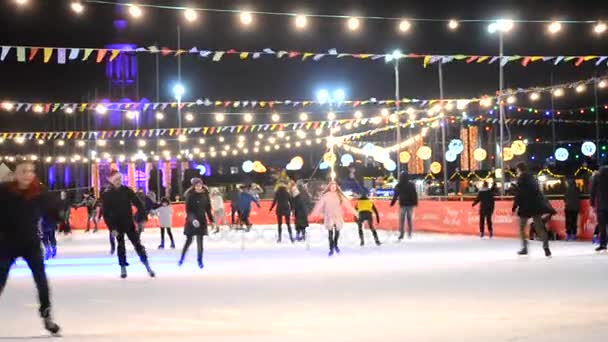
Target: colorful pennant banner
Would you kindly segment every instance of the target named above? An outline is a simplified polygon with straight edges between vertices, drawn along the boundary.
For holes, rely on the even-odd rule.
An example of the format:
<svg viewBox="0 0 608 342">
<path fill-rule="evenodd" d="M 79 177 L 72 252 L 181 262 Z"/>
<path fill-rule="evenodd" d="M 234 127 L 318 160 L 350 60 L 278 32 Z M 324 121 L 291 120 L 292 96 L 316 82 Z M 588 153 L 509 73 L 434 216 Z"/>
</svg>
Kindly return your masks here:
<svg viewBox="0 0 608 342">
<path fill-rule="evenodd" d="M 423 54 L 412 53 L 395 56 L 391 53 L 346 53 L 331 49 L 326 52 L 319 52 L 284 50 L 277 50 L 266 48 L 259 51 L 242 51 L 234 49 L 222 50 L 214 50 L 200 49 L 196 47 L 186 50 L 182 49 L 178 50 L 165 47 L 149 46 L 132 49 L 128 48 L 120 49 L 94 48 L 36 47 L 30 46 L 0 45 L 0 62 L 12 59 L 22 63 L 35 61 L 41 49 L 43 63 L 54 61 L 58 64 L 65 64 L 67 50 L 69 50 L 69 61 L 87 61 L 92 59 L 99 63 L 116 59 L 121 54 L 133 54 L 138 53 L 159 54 L 163 56 L 177 56 L 186 54 L 217 62 L 234 56 L 236 60 L 255 60 L 265 56 L 280 59 L 307 61 L 319 61 L 325 58 L 367 60 L 374 61 L 379 60 L 410 59 L 422 61 L 423 66 L 426 67 L 430 64 L 460 62 L 468 64 L 488 64 L 499 63 L 503 65 L 517 63 L 524 67 L 534 63 L 549 63 L 556 65 L 563 63 L 570 63 L 577 67 L 586 63 L 593 63 L 597 66 L 604 64 L 608 66 L 608 55 L 566 55 L 562 56 L 524 55 L 516 55 L 502 56 L 461 54 L 445 55 Z"/>
</svg>

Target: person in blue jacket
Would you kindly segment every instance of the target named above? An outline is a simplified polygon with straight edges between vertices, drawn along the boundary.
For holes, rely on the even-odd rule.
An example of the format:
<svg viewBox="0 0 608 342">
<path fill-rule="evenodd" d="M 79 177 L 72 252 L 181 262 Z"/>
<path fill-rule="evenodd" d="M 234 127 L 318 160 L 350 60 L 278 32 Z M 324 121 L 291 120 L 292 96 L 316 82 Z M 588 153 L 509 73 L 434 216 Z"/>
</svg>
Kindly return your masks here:
<svg viewBox="0 0 608 342">
<path fill-rule="evenodd" d="M 240 225 L 245 224 L 246 226 L 246 230 L 250 232 L 252 225 L 249 218 L 251 211 L 251 203 L 255 203 L 259 209 L 261 207 L 258 198 L 252 194 L 251 189 L 251 185 L 246 185 L 243 189 L 239 194 L 238 200 L 237 204 L 239 217 Z"/>
</svg>

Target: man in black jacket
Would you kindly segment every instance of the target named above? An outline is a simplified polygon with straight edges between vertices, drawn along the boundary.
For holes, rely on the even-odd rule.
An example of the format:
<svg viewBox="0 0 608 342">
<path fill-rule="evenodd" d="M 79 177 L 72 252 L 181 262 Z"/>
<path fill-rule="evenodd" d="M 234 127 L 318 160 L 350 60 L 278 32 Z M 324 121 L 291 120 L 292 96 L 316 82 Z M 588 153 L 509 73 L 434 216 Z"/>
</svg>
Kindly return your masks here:
<svg viewBox="0 0 608 342">
<path fill-rule="evenodd" d="M 399 182 L 394 190 L 394 195 L 390 205 L 393 206 L 399 200 L 400 211 L 399 230 L 400 234 L 398 239 L 401 240 L 404 238 L 404 227 L 405 221 L 407 218 L 408 228 L 408 239 L 411 239 L 413 227 L 412 219 L 414 206 L 415 208 L 418 204 L 418 196 L 414 185 L 409 180 L 408 174 L 404 172 L 400 176 Z"/>
<path fill-rule="evenodd" d="M 608 214 L 608 166 L 604 166 L 599 169 L 597 174 L 593 177 L 590 198 L 591 205 L 596 211 L 597 216 L 600 241 L 600 245 L 596 249 L 596 251 L 606 251 L 608 240 L 607 236 Z"/>
<path fill-rule="evenodd" d="M 532 218 L 534 223 L 534 227 L 537 235 L 543 240 L 543 246 L 546 257 L 551 257 L 551 252 L 549 248 L 548 235 L 546 228 L 542 219 L 542 215 L 548 211 L 546 200 L 539 187 L 538 183 L 532 174 L 527 171 L 527 165 L 523 162 L 517 164 L 516 168 L 518 176 L 517 185 L 517 191 L 514 200 L 512 211 L 515 213 L 516 209 L 519 217 L 519 231 L 523 249 L 518 252 L 519 255 L 528 255 L 527 241 L 525 232 L 525 228 L 529 219 Z"/>
<path fill-rule="evenodd" d="M 108 179 L 111 186 L 106 189 L 102 195 L 103 215 L 105 221 L 112 234 L 116 237 L 118 245 L 117 250 L 118 258 L 121 269 L 121 278 L 127 278 L 127 273 L 126 268 L 127 264 L 125 242 L 125 233 L 131 242 L 141 261 L 145 266 L 150 276 L 155 278 L 155 274 L 152 270 L 149 265 L 145 248 L 141 243 L 138 233 L 135 228 L 132 210 L 132 206 L 135 206 L 137 210 L 136 217 L 140 219 L 145 212 L 143 205 L 134 192 L 134 191 L 127 187 L 122 185 L 122 177 L 120 173 L 114 170 Z"/>
<path fill-rule="evenodd" d="M 43 215 L 52 215 L 55 219 L 59 219 L 59 204 L 53 202 L 47 191 L 42 186 L 35 176 L 35 166 L 30 162 L 22 161 L 17 164 L 14 175 L 14 180 L 0 185 L 0 240 L 0 296 L 6 284 L 11 266 L 17 258 L 21 257 L 26 261 L 32 273 L 37 288 L 40 307 L 39 312 L 44 321 L 44 328 L 53 334 L 57 334 L 61 328 L 51 319 L 51 306 L 48 283 L 46 275 L 43 256 L 40 246 L 40 240 L 38 230 L 38 223 Z"/>
<path fill-rule="evenodd" d="M 495 205 L 494 190 L 489 188 L 489 185 L 487 181 L 484 180 L 482 189 L 479 192 L 477 197 L 471 206 L 475 207 L 479 203 L 481 203 L 479 214 L 480 226 L 480 237 L 483 238 L 485 233 L 485 228 L 483 224 L 487 222 L 489 237 L 491 238 L 493 237 L 492 216 L 494 211 Z"/>
</svg>

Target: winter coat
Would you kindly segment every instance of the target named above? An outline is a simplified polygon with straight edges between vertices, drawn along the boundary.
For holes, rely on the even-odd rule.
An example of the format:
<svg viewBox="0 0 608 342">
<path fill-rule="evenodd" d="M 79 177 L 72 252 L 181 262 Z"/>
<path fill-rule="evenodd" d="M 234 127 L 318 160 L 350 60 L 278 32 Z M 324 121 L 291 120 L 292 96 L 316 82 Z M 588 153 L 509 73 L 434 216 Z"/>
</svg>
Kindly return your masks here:
<svg viewBox="0 0 608 342">
<path fill-rule="evenodd" d="M 573 211 L 578 212 L 580 208 L 580 193 L 578 189 L 575 185 L 568 185 L 564 196 L 565 208 L 566 211 Z"/>
<path fill-rule="evenodd" d="M 77 206 L 80 207 L 86 207 L 88 215 L 92 215 L 95 213 L 97 206 L 97 201 L 95 197 L 91 196 L 88 197 L 83 199 Z"/>
<path fill-rule="evenodd" d="M 39 227 L 39 222 L 43 216 L 47 216 L 56 221 L 59 220 L 60 203 L 46 189 L 37 183 L 33 184 L 25 191 L 20 190 L 15 183 L 5 183 L 0 185 L 0 223 L 0 257 L 9 257 L 22 256 L 37 248 L 40 246 Z"/>
<path fill-rule="evenodd" d="M 322 216 L 326 227 L 330 227 L 334 225 L 341 224 L 344 222 L 343 213 L 343 208 L 349 211 L 354 216 L 358 216 L 357 212 L 346 198 L 342 198 L 337 192 L 326 192 L 321 197 L 315 206 L 312 213 L 313 218 L 314 217 Z"/>
<path fill-rule="evenodd" d="M 254 195 L 249 192 L 245 191 L 244 191 L 239 194 L 239 195 L 237 203 L 237 209 L 242 212 L 250 212 L 251 208 L 251 202 L 255 203 L 259 208 L 260 206 L 259 201 Z"/>
<path fill-rule="evenodd" d="M 125 186 L 121 186 L 117 188 L 109 187 L 102 193 L 102 207 L 103 217 L 110 230 L 115 230 L 119 232 L 126 232 L 127 230 L 134 229 L 134 217 L 132 207 L 133 205 L 137 210 L 135 217 L 136 221 L 140 222 L 144 221 L 145 209 L 143 204 L 136 195 L 133 190 Z"/>
<path fill-rule="evenodd" d="M 495 203 L 494 190 L 486 188 L 482 188 L 479 192 L 476 198 L 473 203 L 473 206 L 475 206 L 479 203 L 481 203 L 480 212 L 486 214 L 493 214 L 495 207 Z"/>
<path fill-rule="evenodd" d="M 213 216 L 211 210 L 211 205 L 209 195 L 207 192 L 197 192 L 193 190 L 187 195 L 185 203 L 187 216 L 186 219 L 186 224 L 184 228 L 184 235 L 190 236 L 199 235 L 208 235 L 208 227 L 207 218 L 213 223 Z M 199 224 L 197 228 L 193 223 L 196 219 Z"/>
<path fill-rule="evenodd" d="M 306 196 L 301 193 L 293 198 L 293 204 L 295 216 L 295 221 L 296 227 L 308 227 L 309 223 L 308 221 L 309 205 L 306 201 Z"/>
<path fill-rule="evenodd" d="M 233 190 L 235 191 L 231 191 L 229 197 L 231 204 L 231 208 L 235 210 L 238 210 L 238 203 L 240 196 L 241 191 L 240 193 L 238 190 Z"/>
<path fill-rule="evenodd" d="M 595 208 L 597 212 L 604 211 L 608 211 L 608 166 L 602 166 L 599 171 L 593 178 L 590 196 L 591 205 Z"/>
<path fill-rule="evenodd" d="M 536 180 L 532 174 L 528 173 L 524 173 L 517 179 L 517 188 L 513 206 L 514 213 L 517 209 L 518 216 L 525 218 L 528 218 L 548 213 L 546 198 L 542 193 Z"/>
<path fill-rule="evenodd" d="M 394 194 L 393 198 L 391 202 L 392 207 L 396 202 L 398 198 L 399 201 L 399 207 L 410 207 L 418 205 L 418 196 L 415 187 L 415 185 L 408 181 L 404 183 L 398 183 L 394 190 Z"/>
<path fill-rule="evenodd" d="M 291 196 L 285 187 L 279 187 L 275 193 L 274 199 L 271 206 L 270 211 L 271 211 L 276 207 L 276 216 L 289 216 L 291 213 L 293 205 Z"/>
<path fill-rule="evenodd" d="M 172 219 L 173 211 L 172 207 L 169 203 L 168 205 L 162 205 L 158 208 L 156 210 L 158 214 L 159 222 L 160 227 L 167 228 L 173 227 L 172 226 Z"/>
</svg>

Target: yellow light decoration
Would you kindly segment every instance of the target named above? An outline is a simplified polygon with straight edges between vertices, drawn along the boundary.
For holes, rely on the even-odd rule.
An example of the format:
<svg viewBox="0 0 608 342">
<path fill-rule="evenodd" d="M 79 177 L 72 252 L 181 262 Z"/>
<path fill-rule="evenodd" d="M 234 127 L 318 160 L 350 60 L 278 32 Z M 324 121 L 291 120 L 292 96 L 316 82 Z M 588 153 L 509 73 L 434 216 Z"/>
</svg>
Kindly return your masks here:
<svg viewBox="0 0 608 342">
<path fill-rule="evenodd" d="M 437 174 L 441 172 L 442 168 L 442 167 L 441 163 L 437 162 L 432 162 L 430 166 L 430 169 L 433 174 Z"/>
<path fill-rule="evenodd" d="M 517 156 L 523 155 L 526 151 L 526 145 L 523 141 L 519 140 L 514 140 L 511 146 L 512 153 Z"/>
<path fill-rule="evenodd" d="M 503 150 L 503 159 L 504 161 L 508 161 L 512 160 L 514 156 L 513 152 L 510 147 L 504 147 Z"/>
<path fill-rule="evenodd" d="M 253 171 L 257 173 L 265 173 L 267 170 L 265 166 L 259 161 L 254 161 L 253 166 Z"/>
<path fill-rule="evenodd" d="M 406 164 L 410 161 L 411 157 L 410 153 L 406 151 L 404 151 L 399 154 L 399 159 L 402 164 Z"/>
<path fill-rule="evenodd" d="M 335 163 L 337 158 L 336 159 L 336 155 L 332 152 L 328 152 L 324 154 L 323 159 L 325 162 L 331 165 Z"/>
<path fill-rule="evenodd" d="M 474 150 L 473 155 L 473 156 L 475 160 L 480 162 L 486 159 L 487 157 L 487 153 L 485 149 L 482 148 L 478 148 Z"/>
<path fill-rule="evenodd" d="M 417 151 L 416 153 L 417 157 L 421 159 L 422 160 L 428 160 L 431 158 L 432 154 L 432 150 L 430 147 L 426 146 L 421 146 Z"/>
</svg>

